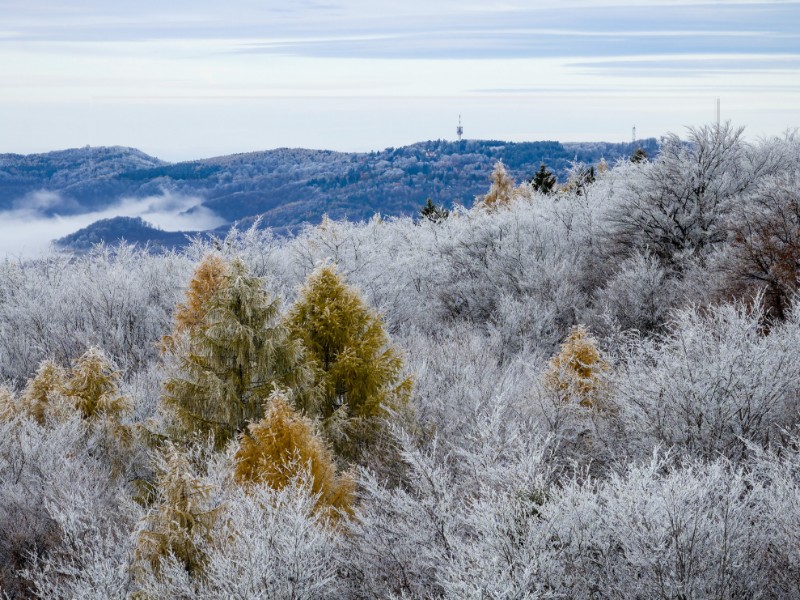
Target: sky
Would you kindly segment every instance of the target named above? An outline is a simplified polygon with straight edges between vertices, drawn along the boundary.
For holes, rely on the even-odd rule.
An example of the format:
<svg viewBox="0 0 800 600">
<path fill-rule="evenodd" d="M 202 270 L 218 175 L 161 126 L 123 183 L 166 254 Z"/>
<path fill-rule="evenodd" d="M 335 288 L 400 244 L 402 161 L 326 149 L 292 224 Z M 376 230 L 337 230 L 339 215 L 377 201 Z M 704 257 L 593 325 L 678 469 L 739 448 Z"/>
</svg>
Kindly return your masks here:
<svg viewBox="0 0 800 600">
<path fill-rule="evenodd" d="M 279 147 L 300 147 L 355 151 L 376 150 L 431 139 L 454 139 L 460 114 L 466 138 L 510 140 L 630 141 L 635 125 L 637 138 L 654 137 L 714 121 L 719 97 L 722 119 L 746 126 L 749 137 L 777 135 L 800 124 L 800 1 L 588 0 L 497 0 L 345 0 L 169 0 L 0 0 L 0 152 L 29 153 L 89 145 L 129 145 L 170 162 Z"/>
</svg>

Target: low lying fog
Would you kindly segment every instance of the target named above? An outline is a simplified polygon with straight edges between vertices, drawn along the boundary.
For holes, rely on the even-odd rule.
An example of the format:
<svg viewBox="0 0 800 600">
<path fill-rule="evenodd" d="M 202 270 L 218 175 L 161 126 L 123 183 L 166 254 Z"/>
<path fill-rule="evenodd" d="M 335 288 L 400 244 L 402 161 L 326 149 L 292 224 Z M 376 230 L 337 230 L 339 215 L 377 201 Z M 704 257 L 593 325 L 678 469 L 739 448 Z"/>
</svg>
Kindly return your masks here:
<svg viewBox="0 0 800 600">
<path fill-rule="evenodd" d="M 98 220 L 120 216 L 138 217 L 166 231 L 193 231 L 211 229 L 222 225 L 226 221 L 207 208 L 200 206 L 201 198 L 176 195 L 164 190 L 161 195 L 137 199 L 122 199 L 119 203 L 104 210 L 77 215 L 61 216 L 47 216 L 45 212 L 55 207 L 69 205 L 56 192 L 39 191 L 16 202 L 13 210 L 0 212 L 0 258 L 11 257 L 33 257 L 45 254 L 53 240 L 74 232 Z"/>
</svg>

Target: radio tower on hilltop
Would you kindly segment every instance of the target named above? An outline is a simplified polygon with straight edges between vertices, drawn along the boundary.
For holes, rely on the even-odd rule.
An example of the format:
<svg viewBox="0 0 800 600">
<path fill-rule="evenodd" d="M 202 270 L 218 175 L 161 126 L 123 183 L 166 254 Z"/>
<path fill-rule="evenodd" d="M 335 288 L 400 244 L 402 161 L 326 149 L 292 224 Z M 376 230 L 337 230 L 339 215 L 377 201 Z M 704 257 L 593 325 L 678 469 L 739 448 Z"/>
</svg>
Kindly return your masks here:
<svg viewBox="0 0 800 600">
<path fill-rule="evenodd" d="M 457 130 L 458 141 L 461 142 L 462 141 L 463 131 L 463 127 L 461 123 L 461 116 L 459 113 L 459 119 L 458 123 Z"/>
</svg>

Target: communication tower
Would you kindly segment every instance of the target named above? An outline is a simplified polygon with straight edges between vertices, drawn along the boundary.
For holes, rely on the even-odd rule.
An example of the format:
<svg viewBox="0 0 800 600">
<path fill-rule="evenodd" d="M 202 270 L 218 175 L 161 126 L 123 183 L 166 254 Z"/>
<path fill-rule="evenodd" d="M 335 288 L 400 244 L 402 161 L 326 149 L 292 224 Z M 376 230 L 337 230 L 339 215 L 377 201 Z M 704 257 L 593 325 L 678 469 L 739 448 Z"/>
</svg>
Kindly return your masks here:
<svg viewBox="0 0 800 600">
<path fill-rule="evenodd" d="M 632 129 L 632 143 L 636 144 L 636 126 L 634 125 Z"/>
<path fill-rule="evenodd" d="M 459 113 L 459 119 L 458 123 L 457 130 L 458 141 L 461 142 L 462 141 L 463 131 L 463 127 L 461 121 L 461 116 Z"/>
</svg>

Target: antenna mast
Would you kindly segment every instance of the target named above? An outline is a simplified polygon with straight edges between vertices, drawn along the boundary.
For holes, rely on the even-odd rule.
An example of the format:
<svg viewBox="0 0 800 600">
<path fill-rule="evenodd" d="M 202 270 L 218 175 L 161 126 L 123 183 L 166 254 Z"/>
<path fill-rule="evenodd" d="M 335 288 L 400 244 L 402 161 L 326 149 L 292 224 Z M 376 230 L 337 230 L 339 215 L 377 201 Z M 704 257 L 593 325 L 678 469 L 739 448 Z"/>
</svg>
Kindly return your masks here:
<svg viewBox="0 0 800 600">
<path fill-rule="evenodd" d="M 461 123 L 461 116 L 459 113 L 459 119 L 458 123 L 457 130 L 458 141 L 461 142 L 462 141 L 463 131 L 463 127 Z"/>
<path fill-rule="evenodd" d="M 632 128 L 632 143 L 636 144 L 636 127 L 635 124 Z"/>
<path fill-rule="evenodd" d="M 717 97 L 716 100 L 716 121 L 717 127 L 719 130 L 720 124 L 720 107 L 721 101 L 719 97 Z"/>
</svg>

